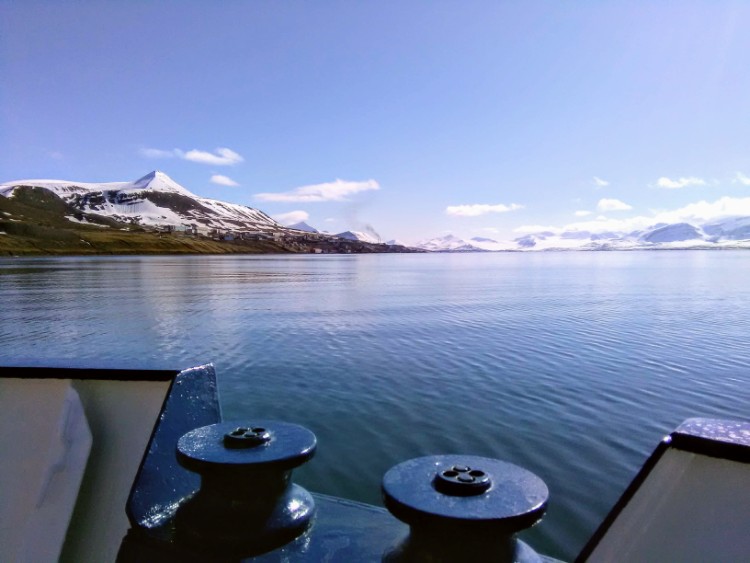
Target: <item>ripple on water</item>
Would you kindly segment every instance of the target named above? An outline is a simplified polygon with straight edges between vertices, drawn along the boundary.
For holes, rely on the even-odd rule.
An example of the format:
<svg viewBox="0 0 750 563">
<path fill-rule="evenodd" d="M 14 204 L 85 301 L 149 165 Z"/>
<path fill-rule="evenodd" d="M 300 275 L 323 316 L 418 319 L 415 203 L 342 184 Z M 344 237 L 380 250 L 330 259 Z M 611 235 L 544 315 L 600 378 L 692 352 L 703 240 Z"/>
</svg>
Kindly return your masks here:
<svg viewBox="0 0 750 563">
<path fill-rule="evenodd" d="M 198 362 L 215 361 L 225 418 L 278 418 L 308 425 L 319 437 L 319 453 L 297 474 L 301 483 L 314 490 L 379 504 L 379 483 L 384 471 L 398 462 L 421 455 L 462 452 L 501 458 L 525 467 L 544 477 L 552 493 L 546 521 L 525 536 L 541 551 L 566 559 L 573 558 L 663 435 L 689 416 L 745 417 L 750 395 L 748 329 L 750 314 L 749 264 L 736 253 L 584 253 L 321 257 L 126 257 L 87 259 L 0 260 L 0 357 L 99 358 L 113 363 L 152 360 L 182 367 Z"/>
</svg>

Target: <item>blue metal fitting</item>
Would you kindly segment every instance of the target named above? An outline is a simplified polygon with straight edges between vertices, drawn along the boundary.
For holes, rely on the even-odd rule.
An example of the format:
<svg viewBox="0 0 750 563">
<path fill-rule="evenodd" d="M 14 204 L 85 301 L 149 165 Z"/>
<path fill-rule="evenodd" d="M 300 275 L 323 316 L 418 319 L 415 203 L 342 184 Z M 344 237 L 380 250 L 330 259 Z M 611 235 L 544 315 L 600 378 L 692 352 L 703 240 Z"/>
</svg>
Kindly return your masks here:
<svg viewBox="0 0 750 563">
<path fill-rule="evenodd" d="M 385 505 L 392 514 L 411 527 L 407 538 L 388 552 L 383 560 L 393 562 L 413 561 L 448 562 L 466 561 L 527 562 L 541 561 L 540 557 L 526 544 L 515 538 L 515 534 L 536 524 L 545 513 L 549 494 L 545 483 L 533 473 L 512 464 L 490 458 L 458 455 L 442 455 L 411 459 L 390 469 L 383 478 L 382 489 Z"/>
<path fill-rule="evenodd" d="M 215 424 L 196 429 L 182 436 L 177 443 L 177 459 L 183 467 L 201 475 L 201 486 L 198 492 L 177 511 L 176 528 L 179 538 L 201 550 L 244 557 L 261 553 L 288 543 L 306 530 L 310 523 L 315 509 L 313 498 L 306 490 L 291 482 L 291 470 L 304 463 L 314 455 L 316 444 L 315 434 L 303 427 L 278 421 L 257 420 L 243 423 L 232 422 Z"/>
</svg>

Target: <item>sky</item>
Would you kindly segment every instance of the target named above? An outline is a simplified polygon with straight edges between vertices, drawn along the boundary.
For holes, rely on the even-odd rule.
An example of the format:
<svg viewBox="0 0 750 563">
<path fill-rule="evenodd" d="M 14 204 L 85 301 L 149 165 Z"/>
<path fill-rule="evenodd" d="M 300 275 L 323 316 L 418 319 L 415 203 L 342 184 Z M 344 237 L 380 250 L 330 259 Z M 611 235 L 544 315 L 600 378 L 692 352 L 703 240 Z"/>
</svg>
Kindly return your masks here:
<svg viewBox="0 0 750 563">
<path fill-rule="evenodd" d="M 447 234 L 509 240 L 540 229 L 627 229 L 668 219 L 687 220 L 750 212 L 750 1 L 470 1 L 231 1 L 127 2 L 0 0 L 0 183 L 20 179 L 58 179 L 93 182 L 134 180 L 157 168 L 197 195 L 256 207 L 286 223 L 302 220 L 324 231 L 374 230 L 384 239 L 410 243 Z"/>
</svg>

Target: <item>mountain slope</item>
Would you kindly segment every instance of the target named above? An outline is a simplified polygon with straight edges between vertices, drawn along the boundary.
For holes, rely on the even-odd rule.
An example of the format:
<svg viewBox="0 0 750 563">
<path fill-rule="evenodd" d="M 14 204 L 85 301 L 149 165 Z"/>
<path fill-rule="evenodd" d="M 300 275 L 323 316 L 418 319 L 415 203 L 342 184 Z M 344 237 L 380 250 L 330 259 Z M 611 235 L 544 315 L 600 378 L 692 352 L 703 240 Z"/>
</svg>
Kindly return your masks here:
<svg viewBox="0 0 750 563">
<path fill-rule="evenodd" d="M 23 180 L 0 184 L 0 255 L 141 254 L 164 254 L 187 253 L 191 254 L 260 253 L 356 253 L 411 252 L 406 248 L 381 244 L 376 238 L 363 233 L 347 232 L 344 239 L 325 233 L 307 233 L 281 225 L 261 211 L 250 207 L 200 197 L 192 193 L 160 171 L 154 171 L 132 182 L 86 183 L 47 179 Z"/>
<path fill-rule="evenodd" d="M 705 238 L 702 232 L 696 227 L 687 223 L 677 223 L 653 229 L 641 236 L 641 240 L 651 243 L 659 243 L 674 242 L 692 240 L 704 240 Z"/>
<path fill-rule="evenodd" d="M 261 211 L 250 207 L 196 196 L 161 171 L 154 171 L 133 182 L 85 183 L 60 180 L 20 180 L 0 185 L 0 196 L 11 197 L 22 187 L 42 188 L 55 195 L 77 212 L 87 217 L 108 217 L 118 222 L 144 226 L 175 226 L 197 224 L 200 229 L 281 231 L 286 229 Z"/>
<path fill-rule="evenodd" d="M 303 231 L 313 233 L 319 233 L 319 231 L 305 222 L 301 221 L 288 226 L 288 228 L 291 229 Z"/>
<path fill-rule="evenodd" d="M 344 231 L 346 232 L 339 233 L 335 235 L 336 237 L 348 240 L 370 243 L 371 244 L 379 244 L 382 242 L 373 235 L 359 231 Z"/>
</svg>

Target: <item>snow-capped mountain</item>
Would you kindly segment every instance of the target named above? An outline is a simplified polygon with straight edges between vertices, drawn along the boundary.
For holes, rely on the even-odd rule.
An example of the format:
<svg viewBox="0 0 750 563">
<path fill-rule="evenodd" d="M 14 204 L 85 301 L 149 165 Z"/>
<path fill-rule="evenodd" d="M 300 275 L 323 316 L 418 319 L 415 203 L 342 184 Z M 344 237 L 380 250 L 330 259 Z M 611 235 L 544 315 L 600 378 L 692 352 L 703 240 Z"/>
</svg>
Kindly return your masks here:
<svg viewBox="0 0 750 563">
<path fill-rule="evenodd" d="M 719 221 L 712 221 L 702 225 L 703 232 L 710 237 L 717 237 L 723 240 L 746 240 L 750 239 L 750 217 L 732 217 Z"/>
<path fill-rule="evenodd" d="M 153 171 L 133 182 L 107 182 L 103 183 L 75 182 L 63 180 L 34 179 L 20 180 L 0 184 L 0 195 L 9 197 L 16 188 L 24 186 L 40 187 L 51 191 L 63 199 L 73 194 L 110 191 L 119 192 L 129 192 L 150 190 L 178 194 L 195 198 L 197 197 L 186 189 L 178 184 L 163 172 L 159 171 Z"/>
<path fill-rule="evenodd" d="M 708 222 L 695 224 L 684 222 L 669 224 L 656 224 L 642 231 L 624 232 L 608 232 L 594 233 L 586 231 L 570 231 L 558 232 L 542 231 L 525 235 L 510 241 L 498 241 L 482 237 L 475 237 L 466 241 L 453 235 L 448 235 L 419 242 L 417 247 L 425 250 L 446 252 L 497 251 L 581 250 L 681 249 L 692 248 L 750 248 L 750 217 L 727 217 Z"/>
<path fill-rule="evenodd" d="M 416 247 L 425 250 L 440 252 L 466 252 L 479 251 L 484 250 L 477 245 L 468 242 L 451 234 L 426 240 L 417 243 Z"/>
<path fill-rule="evenodd" d="M 87 183 L 58 180 L 21 180 L 0 184 L 0 196 L 11 197 L 15 190 L 24 187 L 42 188 L 53 193 L 83 215 L 95 215 L 109 217 L 121 222 L 150 226 L 176 226 L 194 223 L 207 229 L 238 230 L 261 230 L 274 231 L 286 229 L 261 211 L 242 205 L 229 203 L 197 196 L 180 185 L 163 172 L 154 171 L 132 182 Z"/>
<path fill-rule="evenodd" d="M 288 226 L 288 228 L 312 233 L 319 233 L 319 231 L 305 222 L 301 221 Z"/>
<path fill-rule="evenodd" d="M 339 233 L 334 236 L 349 240 L 353 240 L 375 244 L 380 244 L 380 240 L 373 235 L 359 231 L 344 231 L 346 232 Z"/>
<path fill-rule="evenodd" d="M 641 235 L 640 240 L 649 243 L 663 243 L 694 240 L 705 240 L 705 235 L 700 229 L 688 223 L 678 223 L 657 227 Z"/>
</svg>

